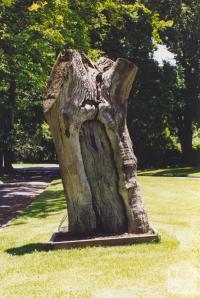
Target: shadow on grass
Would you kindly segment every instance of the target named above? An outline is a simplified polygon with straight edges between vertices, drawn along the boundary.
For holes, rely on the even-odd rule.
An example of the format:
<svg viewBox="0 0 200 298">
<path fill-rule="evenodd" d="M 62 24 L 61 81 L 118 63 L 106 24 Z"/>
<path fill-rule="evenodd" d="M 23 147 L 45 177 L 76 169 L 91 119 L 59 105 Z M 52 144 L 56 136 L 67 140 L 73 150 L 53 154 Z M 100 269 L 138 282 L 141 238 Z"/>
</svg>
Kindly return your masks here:
<svg viewBox="0 0 200 298">
<path fill-rule="evenodd" d="M 45 252 L 52 251 L 52 249 L 48 243 L 33 243 L 29 244 L 17 247 L 7 249 L 5 252 L 13 256 L 20 256 L 37 252 Z M 157 245 L 161 243 L 161 237 L 159 236 L 157 241 L 147 242 L 137 242 L 133 244 L 129 244 L 123 245 L 125 244 L 112 245 L 108 244 L 107 246 L 104 242 L 104 244 L 90 245 L 83 247 L 76 246 L 68 248 L 63 247 L 62 249 L 77 249 L 97 248 L 101 247 L 102 248 L 109 248 L 107 247 L 114 248 L 127 247 L 131 245 L 132 247 L 143 245 L 141 244 L 149 245 L 149 246 L 154 244 Z M 53 248 L 57 250 L 61 249 L 62 248 L 55 248 L 57 247 Z"/>
<path fill-rule="evenodd" d="M 22 216 L 25 217 L 44 218 L 48 216 L 52 213 L 53 213 L 66 209 L 66 203 L 64 195 L 63 190 L 56 190 L 56 187 L 60 185 L 60 181 L 55 181 L 51 186 L 51 188 L 46 190 L 40 195 L 39 196 L 36 201 L 35 201 L 28 207 L 22 212 Z M 53 187 L 55 187 L 55 190 L 53 190 Z"/>
<path fill-rule="evenodd" d="M 2 174 L 0 176 L 0 181 L 5 182 L 8 180 L 9 176 L 10 175 Z"/>
<path fill-rule="evenodd" d="M 49 247 L 48 244 L 38 243 L 33 243 L 25 245 L 19 247 L 7 249 L 6 252 L 12 255 L 16 255 L 19 256 L 27 254 L 32 254 L 30 253 L 38 252 L 49 251 Z"/>
<path fill-rule="evenodd" d="M 200 178 L 200 167 L 185 167 L 181 168 L 175 168 L 163 169 L 151 170 L 153 169 L 141 171 L 138 172 L 138 176 L 155 176 L 174 177 L 188 177 L 188 176 L 192 178 L 193 177 L 197 177 Z M 189 175 L 193 174 L 192 175 L 192 176 Z M 196 173 L 196 176 L 195 175 Z"/>
<path fill-rule="evenodd" d="M 0 173 L 0 181 L 5 182 L 3 183 L 18 182 L 31 182 L 35 181 L 48 182 L 54 179 L 58 179 L 60 177 L 59 168 L 57 167 L 43 167 L 39 166 L 41 167 L 25 167 L 14 169 L 9 173 Z"/>
</svg>

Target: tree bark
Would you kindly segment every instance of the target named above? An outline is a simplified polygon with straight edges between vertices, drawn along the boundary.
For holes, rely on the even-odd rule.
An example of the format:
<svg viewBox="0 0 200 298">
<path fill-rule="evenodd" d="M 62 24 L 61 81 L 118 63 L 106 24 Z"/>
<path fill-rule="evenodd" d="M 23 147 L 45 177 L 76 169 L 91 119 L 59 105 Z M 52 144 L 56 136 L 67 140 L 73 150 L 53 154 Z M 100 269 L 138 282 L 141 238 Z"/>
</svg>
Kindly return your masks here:
<svg viewBox="0 0 200 298">
<path fill-rule="evenodd" d="M 181 137 L 181 145 L 183 157 L 184 164 L 187 165 L 191 165 L 193 160 L 192 159 L 192 137 L 193 133 L 192 126 L 192 120 L 191 109 L 190 105 L 186 104 L 184 111 L 183 128 L 182 134 Z"/>
<path fill-rule="evenodd" d="M 3 173 L 3 152 L 0 147 L 0 174 Z"/>
<path fill-rule="evenodd" d="M 183 159 L 184 165 L 192 165 L 194 162 L 192 142 L 193 132 L 193 123 L 197 123 L 198 117 L 198 110 L 199 104 L 198 106 L 199 101 L 198 96 L 198 74 L 191 72 L 191 68 L 187 66 L 187 62 L 184 63 L 185 73 L 185 89 L 182 95 L 184 100 L 184 105 L 183 110 L 178 118 L 178 133 L 181 145 Z"/>
<path fill-rule="evenodd" d="M 125 232 L 134 233 L 145 233 L 151 230 L 141 196 L 136 174 L 137 160 L 134 154 L 126 122 L 127 106 L 127 101 L 137 69 L 136 65 L 125 59 L 119 58 L 115 62 L 106 58 L 102 58 L 95 64 L 84 55 L 74 50 L 68 50 L 65 55 L 59 55 L 51 73 L 44 102 L 44 112 L 51 129 L 60 165 L 63 185 L 67 202 L 69 229 L 72 233 L 88 235 L 96 231 L 108 234 L 117 234 Z"/>
<path fill-rule="evenodd" d="M 14 109 L 16 101 L 16 82 L 14 77 L 10 77 L 10 83 L 8 93 L 8 105 L 4 107 L 4 109 L 3 113 L 4 113 L 2 121 L 3 121 L 2 151 L 3 167 L 3 172 L 6 173 L 13 171 L 12 162 L 12 150 L 11 152 L 12 143 L 11 145 L 10 135 L 13 128 L 14 118 Z"/>
</svg>

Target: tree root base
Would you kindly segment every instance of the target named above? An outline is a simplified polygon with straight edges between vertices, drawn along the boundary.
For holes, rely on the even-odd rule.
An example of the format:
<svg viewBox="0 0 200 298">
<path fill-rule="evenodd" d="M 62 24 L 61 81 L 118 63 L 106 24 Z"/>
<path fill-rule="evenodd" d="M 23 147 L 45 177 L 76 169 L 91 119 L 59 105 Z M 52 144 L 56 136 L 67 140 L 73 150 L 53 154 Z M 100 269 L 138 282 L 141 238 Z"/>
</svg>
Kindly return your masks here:
<svg viewBox="0 0 200 298">
<path fill-rule="evenodd" d="M 48 243 L 49 250 L 50 249 L 67 249 L 83 247 L 108 246 L 114 246 L 129 245 L 143 243 L 151 243 L 160 242 L 160 236 L 156 231 L 148 233 L 142 234 L 132 234 L 126 233 L 118 235 L 106 235 L 100 234 L 94 235 L 87 237 L 78 237 L 72 236 L 68 231 L 67 233 L 65 228 L 60 231 L 54 233 Z"/>
</svg>

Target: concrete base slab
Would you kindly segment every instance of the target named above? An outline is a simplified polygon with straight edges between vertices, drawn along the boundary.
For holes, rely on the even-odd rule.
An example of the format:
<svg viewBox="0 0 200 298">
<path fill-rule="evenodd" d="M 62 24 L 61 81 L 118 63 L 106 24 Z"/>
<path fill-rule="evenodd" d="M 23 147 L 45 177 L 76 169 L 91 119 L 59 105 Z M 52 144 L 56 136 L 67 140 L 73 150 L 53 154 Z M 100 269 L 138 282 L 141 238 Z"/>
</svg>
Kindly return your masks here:
<svg viewBox="0 0 200 298">
<path fill-rule="evenodd" d="M 55 232 L 52 236 L 48 243 L 49 248 L 52 249 L 66 249 L 82 247 L 105 246 L 114 246 L 129 245 L 141 243 L 147 243 L 158 242 L 160 241 L 160 237 L 157 232 L 144 234 L 131 234 L 127 233 L 119 235 L 103 236 L 98 236 L 100 235 L 85 238 L 77 239 L 71 237 L 71 240 L 68 232 L 59 231 L 61 232 Z"/>
</svg>

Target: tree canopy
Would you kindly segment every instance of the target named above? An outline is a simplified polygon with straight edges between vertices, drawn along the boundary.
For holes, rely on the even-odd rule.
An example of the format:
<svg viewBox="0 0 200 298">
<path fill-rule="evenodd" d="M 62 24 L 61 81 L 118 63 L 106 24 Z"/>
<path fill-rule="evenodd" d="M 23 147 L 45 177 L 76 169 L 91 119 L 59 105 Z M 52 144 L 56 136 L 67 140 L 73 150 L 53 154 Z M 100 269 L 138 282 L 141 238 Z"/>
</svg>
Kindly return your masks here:
<svg viewBox="0 0 200 298">
<path fill-rule="evenodd" d="M 150 9 L 159 11 L 162 18 L 167 19 L 169 18 L 173 20 L 173 26 L 169 27 L 161 34 L 163 40 L 171 52 L 175 54 L 176 62 L 176 68 L 177 76 L 176 80 L 177 84 L 175 90 L 173 87 L 174 95 L 174 102 L 171 117 L 171 125 L 176 128 L 182 150 L 185 163 L 189 163 L 194 162 L 192 153 L 193 137 L 200 123 L 200 96 L 199 90 L 200 86 L 199 82 L 200 76 L 200 37 L 199 33 L 200 27 L 200 21 L 199 17 L 200 11 L 200 2 L 197 0 L 188 1 L 176 0 L 172 2 L 171 0 L 163 1 L 153 1 L 149 1 Z"/>
<path fill-rule="evenodd" d="M 42 113 L 41 103 L 46 86 L 46 81 L 56 57 L 60 51 L 64 52 L 68 48 L 74 48 L 84 52 L 94 59 L 102 55 L 114 59 L 121 57 L 130 59 L 140 67 L 134 89 L 130 97 L 128 123 L 131 133 L 134 137 L 136 150 L 143 166 L 150 166 L 162 163 L 173 162 L 180 153 L 180 142 L 186 163 L 192 162 L 192 136 L 198 131 L 199 119 L 198 111 L 199 97 L 199 34 L 199 4 L 197 0 L 189 1 L 163 1 L 93 0 L 52 0 L 48 1 L 16 0 L 2 0 L 0 4 L 0 138 L 0 169 L 10 170 L 12 160 L 30 160 L 34 161 L 55 159 L 52 141 Z M 158 43 L 165 43 L 170 50 L 176 55 L 176 67 L 165 64 L 161 67 L 153 58 L 153 53 Z"/>
</svg>

